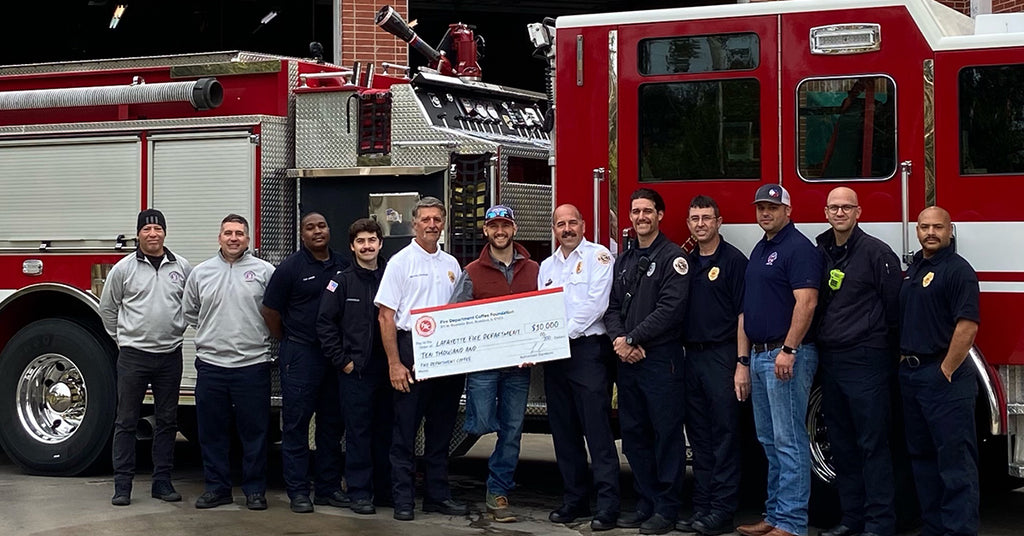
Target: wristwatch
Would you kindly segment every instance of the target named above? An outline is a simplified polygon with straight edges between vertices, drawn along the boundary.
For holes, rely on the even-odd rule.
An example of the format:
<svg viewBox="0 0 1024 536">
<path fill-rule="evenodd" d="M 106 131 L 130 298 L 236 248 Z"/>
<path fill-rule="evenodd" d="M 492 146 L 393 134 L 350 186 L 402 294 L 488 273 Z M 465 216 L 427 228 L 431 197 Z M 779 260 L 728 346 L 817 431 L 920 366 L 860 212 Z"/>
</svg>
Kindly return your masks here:
<svg viewBox="0 0 1024 536">
<path fill-rule="evenodd" d="M 634 346 L 635 344 L 635 342 L 632 336 L 626 336 L 625 341 L 627 345 Z"/>
<path fill-rule="evenodd" d="M 741 355 L 737 357 L 737 363 L 744 366 L 749 366 L 750 364 L 750 356 L 742 355 Z"/>
<path fill-rule="evenodd" d="M 796 355 L 798 349 L 784 345 L 783 344 L 781 351 L 783 353 L 791 354 L 792 355 Z"/>
</svg>

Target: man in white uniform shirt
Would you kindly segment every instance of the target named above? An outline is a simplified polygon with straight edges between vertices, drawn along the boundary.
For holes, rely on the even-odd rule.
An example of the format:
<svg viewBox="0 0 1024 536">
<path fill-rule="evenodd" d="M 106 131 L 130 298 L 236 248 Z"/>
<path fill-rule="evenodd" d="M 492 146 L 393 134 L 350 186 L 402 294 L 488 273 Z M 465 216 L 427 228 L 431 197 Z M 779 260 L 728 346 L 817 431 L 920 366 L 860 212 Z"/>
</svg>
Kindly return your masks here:
<svg viewBox="0 0 1024 536">
<path fill-rule="evenodd" d="M 619 460 L 610 423 L 612 374 L 615 356 L 602 319 L 608 304 L 613 275 L 613 261 L 608 249 L 585 239 L 585 223 L 574 205 L 561 205 L 552 214 L 553 233 L 561 246 L 539 266 L 538 289 L 563 287 L 571 356 L 568 360 L 552 361 L 544 364 L 545 393 L 557 464 L 562 475 L 564 487 L 563 505 L 548 516 L 553 523 L 568 523 L 590 515 L 588 476 L 591 471 L 597 494 L 597 511 L 591 523 L 593 532 L 614 529 L 619 513 Z M 584 438 L 592 460 L 589 472 Z"/>
<path fill-rule="evenodd" d="M 446 515 L 464 515 L 468 513 L 467 505 L 452 499 L 448 479 L 448 450 L 457 415 L 465 379 L 464 375 L 447 376 L 418 382 L 413 375 L 413 358 L 411 310 L 447 304 L 461 269 L 456 259 L 440 249 L 438 243 L 445 226 L 446 209 L 439 199 L 427 196 L 418 201 L 413 210 L 413 228 L 416 238 L 388 261 L 375 301 L 378 308 L 382 340 L 388 361 L 390 381 L 395 390 L 394 401 L 395 420 L 390 455 L 395 519 L 405 521 L 414 519 L 415 441 L 421 418 L 425 418 L 424 431 L 424 512 L 439 512 Z"/>
</svg>

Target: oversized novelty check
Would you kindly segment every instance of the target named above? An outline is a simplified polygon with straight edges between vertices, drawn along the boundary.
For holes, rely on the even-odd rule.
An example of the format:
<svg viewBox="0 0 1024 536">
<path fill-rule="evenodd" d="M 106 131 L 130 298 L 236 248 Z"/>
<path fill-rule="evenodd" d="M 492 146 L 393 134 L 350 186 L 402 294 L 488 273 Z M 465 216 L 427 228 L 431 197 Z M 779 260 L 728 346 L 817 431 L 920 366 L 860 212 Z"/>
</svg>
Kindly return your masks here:
<svg viewBox="0 0 1024 536">
<path fill-rule="evenodd" d="M 570 354 L 562 287 L 504 297 L 412 310 L 415 379 L 423 379 L 568 358 Z"/>
</svg>

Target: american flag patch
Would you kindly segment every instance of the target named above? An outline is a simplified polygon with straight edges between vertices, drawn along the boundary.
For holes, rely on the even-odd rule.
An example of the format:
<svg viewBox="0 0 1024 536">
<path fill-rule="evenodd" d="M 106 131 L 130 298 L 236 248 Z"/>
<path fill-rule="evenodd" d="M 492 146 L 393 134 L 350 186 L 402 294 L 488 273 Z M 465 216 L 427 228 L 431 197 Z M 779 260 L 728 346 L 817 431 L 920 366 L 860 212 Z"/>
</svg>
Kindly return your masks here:
<svg viewBox="0 0 1024 536">
<path fill-rule="evenodd" d="M 329 291 L 333 293 L 337 289 L 338 285 L 337 281 L 331 280 L 328 284 L 326 288 Z"/>
</svg>

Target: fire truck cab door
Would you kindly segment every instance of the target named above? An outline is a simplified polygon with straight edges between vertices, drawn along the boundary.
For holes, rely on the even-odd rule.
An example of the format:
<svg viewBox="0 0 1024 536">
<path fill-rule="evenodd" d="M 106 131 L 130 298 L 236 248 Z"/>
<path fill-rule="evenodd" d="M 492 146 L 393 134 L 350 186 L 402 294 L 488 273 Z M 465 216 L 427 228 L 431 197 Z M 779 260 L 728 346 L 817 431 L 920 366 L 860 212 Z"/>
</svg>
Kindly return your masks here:
<svg viewBox="0 0 1024 536">
<path fill-rule="evenodd" d="M 902 203 L 900 162 L 908 160 L 915 165 L 910 180 L 910 221 L 923 206 L 923 166 L 924 60 L 931 58 L 931 50 L 904 7 L 879 8 L 780 14 L 781 42 L 781 177 L 793 199 L 793 219 L 814 228 L 803 229 L 810 237 L 826 228 L 823 224 L 809 225 L 825 221 L 824 209 L 829 191 L 841 184 L 855 189 L 862 209 L 860 221 L 864 230 L 885 240 L 896 251 L 902 250 Z"/>
</svg>

